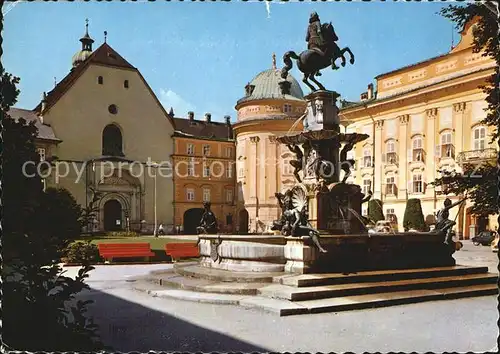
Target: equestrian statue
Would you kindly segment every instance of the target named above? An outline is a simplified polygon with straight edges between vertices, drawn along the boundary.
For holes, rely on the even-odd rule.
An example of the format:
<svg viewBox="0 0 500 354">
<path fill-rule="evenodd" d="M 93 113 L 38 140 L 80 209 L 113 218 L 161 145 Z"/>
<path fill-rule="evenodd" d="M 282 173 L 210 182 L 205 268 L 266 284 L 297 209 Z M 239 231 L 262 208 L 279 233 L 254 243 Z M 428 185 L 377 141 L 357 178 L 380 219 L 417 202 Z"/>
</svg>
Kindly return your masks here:
<svg viewBox="0 0 500 354">
<path fill-rule="evenodd" d="M 291 59 L 296 59 L 299 70 L 304 74 L 303 81 L 313 92 L 318 90 L 307 80 L 309 79 L 316 84 L 320 90 L 326 90 L 324 86 L 314 78 L 321 75 L 320 70 L 327 68 L 329 65 L 334 70 L 339 69 L 335 62 L 341 57 L 341 66 L 346 66 L 346 60 L 344 53 L 349 53 L 350 57 L 350 64 L 354 63 L 354 55 L 348 47 L 341 49 L 335 42 L 339 40 L 331 23 L 321 23 L 318 14 L 314 11 L 310 16 L 309 23 L 306 35 L 306 41 L 308 44 L 308 49 L 302 52 L 298 55 L 293 51 L 289 51 L 283 55 L 283 60 L 285 64 L 280 75 L 283 79 L 287 78 L 289 72 L 292 68 L 292 63 Z"/>
</svg>

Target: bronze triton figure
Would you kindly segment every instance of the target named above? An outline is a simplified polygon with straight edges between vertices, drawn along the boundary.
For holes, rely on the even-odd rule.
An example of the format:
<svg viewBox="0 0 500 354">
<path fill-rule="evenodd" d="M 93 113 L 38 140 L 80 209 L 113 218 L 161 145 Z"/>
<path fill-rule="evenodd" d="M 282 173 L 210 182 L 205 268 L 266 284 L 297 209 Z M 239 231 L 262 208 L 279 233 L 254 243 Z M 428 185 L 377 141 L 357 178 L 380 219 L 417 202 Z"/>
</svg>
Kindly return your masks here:
<svg viewBox="0 0 500 354">
<path fill-rule="evenodd" d="M 306 37 L 308 44 L 308 49 L 298 55 L 293 51 L 288 51 L 283 58 L 285 65 L 282 70 L 281 75 L 283 79 L 287 79 L 288 73 L 292 67 L 292 58 L 297 60 L 297 65 L 300 71 L 305 74 L 302 81 L 313 91 L 317 91 L 315 87 L 309 83 L 308 79 L 317 84 L 320 90 L 326 90 L 324 86 L 315 79 L 315 76 L 321 76 L 320 70 L 325 68 L 331 65 L 331 69 L 338 69 L 335 62 L 338 58 L 342 59 L 341 65 L 345 67 L 346 61 L 344 54 L 347 51 L 350 55 L 350 63 L 354 64 L 354 55 L 348 47 L 340 49 L 336 42 L 338 38 L 331 23 L 327 24 L 321 24 L 318 14 L 314 11 L 310 16 Z"/>
<path fill-rule="evenodd" d="M 218 229 L 217 224 L 217 220 L 214 214 L 211 210 L 210 208 L 212 203 L 208 202 L 204 202 L 203 204 L 204 208 L 205 209 L 201 220 L 200 219 L 200 224 L 197 228 L 197 233 L 200 234 L 213 234 L 217 233 Z"/>
</svg>

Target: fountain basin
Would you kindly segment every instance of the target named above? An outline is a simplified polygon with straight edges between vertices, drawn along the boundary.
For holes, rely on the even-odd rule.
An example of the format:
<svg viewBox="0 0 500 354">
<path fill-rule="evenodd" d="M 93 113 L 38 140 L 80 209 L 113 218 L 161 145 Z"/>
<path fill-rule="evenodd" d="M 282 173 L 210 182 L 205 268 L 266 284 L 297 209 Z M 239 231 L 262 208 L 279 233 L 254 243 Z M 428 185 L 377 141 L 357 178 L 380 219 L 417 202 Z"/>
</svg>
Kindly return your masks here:
<svg viewBox="0 0 500 354">
<path fill-rule="evenodd" d="M 320 253 L 308 236 L 297 237 L 245 235 L 199 235 L 200 263 L 202 267 L 244 272 L 281 272 L 292 273 L 351 272 L 377 270 L 404 269 L 450 266 L 456 265 L 452 255 L 454 251 L 454 245 L 443 245 L 444 236 L 439 233 L 426 233 L 367 234 L 341 235 L 334 235 L 322 234 L 320 240 L 322 246 L 329 252 L 325 254 Z"/>
</svg>

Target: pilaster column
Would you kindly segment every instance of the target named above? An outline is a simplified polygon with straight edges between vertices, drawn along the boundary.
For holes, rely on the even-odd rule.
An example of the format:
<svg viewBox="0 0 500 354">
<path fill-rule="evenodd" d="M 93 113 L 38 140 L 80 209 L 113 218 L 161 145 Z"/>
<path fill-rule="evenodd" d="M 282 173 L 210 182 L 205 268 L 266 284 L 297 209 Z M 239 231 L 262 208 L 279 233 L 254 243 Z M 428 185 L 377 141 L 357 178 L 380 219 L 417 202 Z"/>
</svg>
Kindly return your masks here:
<svg viewBox="0 0 500 354">
<path fill-rule="evenodd" d="M 276 136 L 269 136 L 269 145 L 267 163 L 269 164 L 269 168 L 266 169 L 266 172 L 268 172 L 266 184 L 266 199 L 271 203 L 275 203 L 274 193 L 278 191 L 278 183 L 277 172 L 278 170 L 277 165 L 278 161 L 277 156 L 277 152 L 278 144 Z"/>
<path fill-rule="evenodd" d="M 398 117 L 399 123 L 398 155 L 399 159 L 399 172 L 397 176 L 398 199 L 406 199 L 408 184 L 408 159 L 410 152 L 411 145 L 411 141 L 409 141 L 408 131 L 409 115 L 405 114 Z"/>
<path fill-rule="evenodd" d="M 375 122 L 375 134 L 374 157 L 374 186 L 372 186 L 374 195 L 373 199 L 382 199 L 382 168 L 383 158 L 382 160 L 383 149 L 382 132 L 384 123 L 383 119 Z"/>
<path fill-rule="evenodd" d="M 267 175 L 266 171 L 267 163 L 266 159 L 268 144 L 268 139 L 263 138 L 258 144 L 258 166 L 257 183 L 259 184 L 258 193 L 257 195 L 259 200 L 259 204 L 265 204 L 267 200 L 266 186 L 267 180 Z"/>
<path fill-rule="evenodd" d="M 257 175 L 258 171 L 257 160 L 257 145 L 260 139 L 258 136 L 253 136 L 249 138 L 251 143 L 250 151 L 250 155 L 248 160 L 248 165 L 249 173 L 247 181 L 249 187 L 251 203 L 256 203 L 258 185 L 257 184 Z"/>
<path fill-rule="evenodd" d="M 471 146 L 463 146 L 472 139 L 469 138 L 463 140 L 463 134 L 470 134 L 470 132 L 464 131 L 465 115 L 466 104 L 467 103 L 463 102 L 453 104 L 453 118 L 452 118 L 454 133 L 453 135 L 454 139 L 455 152 L 456 156 L 460 152 L 468 150 L 472 150 Z"/>
<path fill-rule="evenodd" d="M 436 119 L 438 111 L 437 108 L 432 108 L 427 110 L 426 109 L 427 127 L 425 141 L 426 160 L 425 163 L 426 167 L 425 174 L 425 182 L 427 186 L 426 189 L 425 194 L 430 197 L 434 197 L 434 186 L 429 184 L 434 181 L 436 177 L 437 161 L 436 157 L 437 149 L 440 149 L 440 138 L 436 130 Z"/>
</svg>

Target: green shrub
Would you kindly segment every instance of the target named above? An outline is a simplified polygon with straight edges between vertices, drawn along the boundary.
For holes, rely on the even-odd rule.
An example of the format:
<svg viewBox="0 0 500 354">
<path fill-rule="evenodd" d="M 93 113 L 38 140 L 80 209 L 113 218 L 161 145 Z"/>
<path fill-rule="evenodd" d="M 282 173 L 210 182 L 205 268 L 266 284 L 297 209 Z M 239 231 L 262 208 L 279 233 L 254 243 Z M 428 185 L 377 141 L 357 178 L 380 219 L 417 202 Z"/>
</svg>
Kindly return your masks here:
<svg viewBox="0 0 500 354">
<path fill-rule="evenodd" d="M 420 199 L 409 199 L 406 206 L 403 223 L 404 230 L 407 231 L 410 229 L 414 229 L 420 231 L 425 231 L 427 228 L 424 220 L 424 216 L 422 211 Z"/>
<path fill-rule="evenodd" d="M 85 264 L 94 264 L 102 261 L 97 245 L 93 244 L 89 241 L 78 241 L 70 244 L 66 249 L 64 260 L 68 263 Z"/>
<path fill-rule="evenodd" d="M 384 218 L 382 207 L 382 203 L 379 199 L 374 199 L 369 201 L 368 206 L 368 216 L 371 221 L 375 223 L 378 221 L 386 219 Z"/>
<path fill-rule="evenodd" d="M 108 237 L 118 238 L 127 237 L 137 237 L 140 235 L 136 232 L 132 231 L 113 231 L 115 232 L 110 232 L 105 235 Z"/>
</svg>

